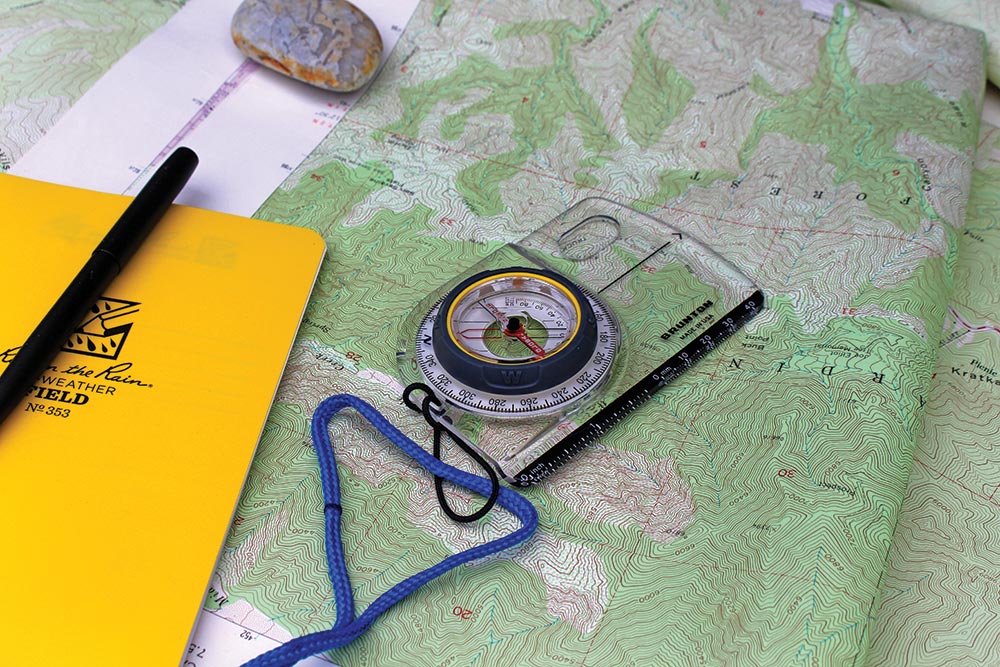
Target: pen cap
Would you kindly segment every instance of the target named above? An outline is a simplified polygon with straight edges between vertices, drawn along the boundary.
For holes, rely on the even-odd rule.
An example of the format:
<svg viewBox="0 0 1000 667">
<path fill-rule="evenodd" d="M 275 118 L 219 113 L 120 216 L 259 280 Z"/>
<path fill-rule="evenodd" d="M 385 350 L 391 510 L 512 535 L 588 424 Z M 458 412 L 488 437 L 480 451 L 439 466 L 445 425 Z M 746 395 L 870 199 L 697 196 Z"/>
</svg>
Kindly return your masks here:
<svg viewBox="0 0 1000 667">
<path fill-rule="evenodd" d="M 104 238 L 95 251 L 109 254 L 118 262 L 119 268 L 127 262 L 143 242 L 156 223 L 166 211 L 189 179 L 198 163 L 198 156 L 188 147 L 178 147 L 160 166 Z"/>
</svg>

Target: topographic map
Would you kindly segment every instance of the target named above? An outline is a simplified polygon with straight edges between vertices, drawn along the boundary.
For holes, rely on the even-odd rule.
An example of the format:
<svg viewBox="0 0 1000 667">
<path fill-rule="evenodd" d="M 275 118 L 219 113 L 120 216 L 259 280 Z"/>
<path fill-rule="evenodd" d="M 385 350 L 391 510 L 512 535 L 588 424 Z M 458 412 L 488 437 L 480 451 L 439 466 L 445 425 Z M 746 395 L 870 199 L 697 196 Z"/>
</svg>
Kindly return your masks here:
<svg viewBox="0 0 1000 667">
<path fill-rule="evenodd" d="M 0 88 L 0 119 L 5 130 L 0 139 L 0 171 L 6 171 L 113 63 L 153 30 L 160 26 L 183 5 L 183 0 L 168 1 L 99 3 L 85 2 L 32 2 L 1 0 L 0 5 L 0 78 L 4 83 Z"/>
<path fill-rule="evenodd" d="M 893 541 L 890 567 L 884 582 L 882 605 L 873 628 L 872 664 L 941 665 L 991 664 L 1000 652 L 1000 637 L 996 630 L 1000 562 L 991 532 L 1000 503 L 1000 366 L 1000 130 L 984 124 L 966 222 L 958 239 L 960 259 L 955 270 L 955 289 L 948 308 L 922 434 L 915 451 L 909 486 Z"/>
<path fill-rule="evenodd" d="M 898 10 L 911 12 L 983 31 L 987 37 L 987 52 L 988 76 L 993 83 L 1000 85 L 1000 30 L 1000 5 L 992 0 L 887 0 L 883 3 Z"/>
<path fill-rule="evenodd" d="M 997 508 L 998 277 L 1000 164 L 997 131 L 978 131 L 984 76 L 981 38 L 972 31 L 871 5 L 812 1 L 667 3 L 646 0 L 537 3 L 423 2 L 370 91 L 254 215 L 319 230 L 330 249 L 238 507 L 206 608 L 245 631 L 245 641 L 288 638 L 331 626 L 335 611 L 325 568 L 321 493 L 308 423 L 315 406 L 330 393 L 353 392 L 374 404 L 418 442 L 429 443 L 427 424 L 402 406 L 395 354 L 400 323 L 427 292 L 505 243 L 523 237 L 586 196 L 611 197 L 692 232 L 753 277 L 766 293 L 769 308 L 726 345 L 549 480 L 524 492 L 540 511 L 539 533 L 517 552 L 461 568 L 417 592 L 379 619 L 368 634 L 329 658 L 345 665 L 881 665 L 985 663 L 1000 653 L 996 558 L 988 528 Z M 438 509 L 428 476 L 360 420 L 345 414 L 330 425 L 344 486 L 345 547 L 359 609 L 410 573 L 516 527 L 516 520 L 498 510 L 477 524 L 452 524 Z M 0 93 L 8 136 L 0 141 L 5 160 L 15 161 L 94 78 L 177 5 L 128 3 L 75 13 L 75 3 L 0 4 L 0 74 L 21 76 Z M 23 68 L 59 61 L 92 65 L 48 80 Z M 229 665 L 221 650 L 199 645 L 189 665 Z M 456 491 L 456 510 L 479 502 Z"/>
</svg>

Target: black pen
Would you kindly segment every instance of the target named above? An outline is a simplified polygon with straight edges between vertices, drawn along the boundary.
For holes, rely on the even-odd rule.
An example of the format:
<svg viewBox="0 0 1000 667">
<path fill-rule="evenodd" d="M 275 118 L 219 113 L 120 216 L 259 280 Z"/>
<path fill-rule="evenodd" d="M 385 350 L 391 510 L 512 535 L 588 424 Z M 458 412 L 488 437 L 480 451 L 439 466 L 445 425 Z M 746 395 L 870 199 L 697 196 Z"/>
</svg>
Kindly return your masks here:
<svg viewBox="0 0 1000 667">
<path fill-rule="evenodd" d="M 178 147 L 161 165 L 96 248 L 85 265 L 48 312 L 0 375 L 0 423 L 4 420 L 22 401 L 104 291 L 140 246 L 189 179 L 198 163 L 197 154 L 185 147 Z"/>
</svg>

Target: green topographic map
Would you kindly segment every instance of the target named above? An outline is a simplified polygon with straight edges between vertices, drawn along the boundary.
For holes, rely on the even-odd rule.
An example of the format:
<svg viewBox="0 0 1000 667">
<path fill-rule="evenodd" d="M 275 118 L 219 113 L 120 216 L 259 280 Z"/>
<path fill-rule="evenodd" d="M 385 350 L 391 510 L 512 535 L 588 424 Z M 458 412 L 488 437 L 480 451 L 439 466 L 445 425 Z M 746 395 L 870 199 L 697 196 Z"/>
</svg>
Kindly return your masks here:
<svg viewBox="0 0 1000 667">
<path fill-rule="evenodd" d="M 0 107 L 0 123 L 4 128 L 0 141 L 0 172 L 5 171 L 120 57 L 168 19 L 183 5 L 183 0 L 124 1 L 116 2 L 0 0 Z"/>
<path fill-rule="evenodd" d="M 1000 503 L 1000 450 L 1000 270 L 1000 130 L 984 124 L 966 221 L 959 238 L 959 260 L 955 268 L 955 290 L 951 297 L 925 415 L 923 433 L 916 445 L 909 486 L 893 540 L 890 566 L 884 581 L 883 601 L 873 628 L 871 664 L 930 665 L 991 664 L 1000 652 L 1000 642 L 995 623 L 1000 562 L 991 532 Z"/>
<path fill-rule="evenodd" d="M 1000 4 L 992 0 L 885 0 L 884 4 L 898 10 L 911 12 L 976 29 L 984 32 L 987 39 L 987 68 L 989 79 L 1000 86 Z"/>
<path fill-rule="evenodd" d="M 330 250 L 262 438 L 207 601 L 208 611 L 279 640 L 330 627 L 336 613 L 325 566 L 321 489 L 308 427 L 313 409 L 328 395 L 348 391 L 373 403 L 405 432 L 429 447 L 431 433 L 421 418 L 403 407 L 395 352 L 401 323 L 427 293 L 509 241 L 520 239 L 586 196 L 609 197 L 679 226 L 721 252 L 762 287 L 769 307 L 745 329 L 550 479 L 523 492 L 539 508 L 540 528 L 533 540 L 511 553 L 460 568 L 410 596 L 379 619 L 368 634 L 329 657 L 347 665 L 878 665 L 986 663 L 1000 653 L 996 558 L 987 526 L 996 515 L 1000 465 L 995 401 L 1000 363 L 996 293 L 1000 178 L 997 131 L 978 127 L 984 75 L 982 40 L 974 31 L 866 4 L 553 0 L 546 3 L 423 2 L 371 90 L 254 215 L 316 229 Z M 450 555 L 516 528 L 516 520 L 498 509 L 477 524 L 453 524 L 438 508 L 429 477 L 359 418 L 345 413 L 330 424 L 343 484 L 345 548 L 359 610 L 396 582 Z M 12 131 L 0 149 L 13 162 L 110 63 L 177 6 L 132 2 L 67 19 L 79 3 L 0 3 L 0 70 L 23 77 L 0 92 L 0 110 Z M 88 48 L 95 67 L 54 81 L 24 74 L 21 63 L 78 53 L 59 45 L 60 32 L 110 31 Z M 482 502 L 455 490 L 456 510 Z"/>
</svg>

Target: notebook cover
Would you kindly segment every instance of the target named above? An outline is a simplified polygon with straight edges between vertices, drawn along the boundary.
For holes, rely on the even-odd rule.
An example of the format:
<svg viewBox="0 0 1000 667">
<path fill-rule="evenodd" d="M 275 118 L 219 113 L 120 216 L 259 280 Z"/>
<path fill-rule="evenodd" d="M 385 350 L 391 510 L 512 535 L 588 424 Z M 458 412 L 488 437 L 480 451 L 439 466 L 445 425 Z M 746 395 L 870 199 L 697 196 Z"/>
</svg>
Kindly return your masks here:
<svg viewBox="0 0 1000 667">
<path fill-rule="evenodd" d="M 20 406 L 0 426 L 0 621 L 4 665 L 179 665 L 325 250 L 323 239 L 310 230 L 174 205 Z M 131 199 L 7 176 L 0 176 L 0 371 L 90 255 Z"/>
</svg>

